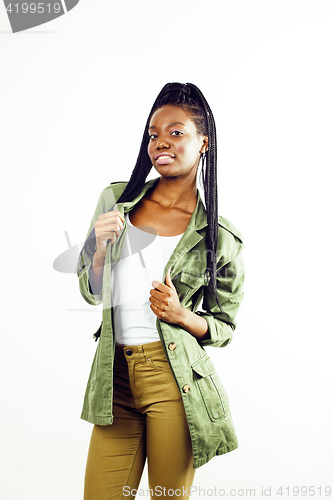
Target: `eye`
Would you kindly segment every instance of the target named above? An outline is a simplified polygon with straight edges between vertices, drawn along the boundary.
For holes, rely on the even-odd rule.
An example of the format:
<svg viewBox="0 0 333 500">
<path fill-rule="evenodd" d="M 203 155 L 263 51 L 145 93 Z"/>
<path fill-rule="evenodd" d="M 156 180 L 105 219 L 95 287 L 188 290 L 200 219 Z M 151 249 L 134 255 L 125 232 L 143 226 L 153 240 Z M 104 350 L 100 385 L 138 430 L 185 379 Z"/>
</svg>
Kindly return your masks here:
<svg viewBox="0 0 333 500">
<path fill-rule="evenodd" d="M 152 134 L 150 135 L 149 136 L 150 141 L 151 140 L 157 137 L 157 134 Z"/>
<path fill-rule="evenodd" d="M 173 131 L 171 134 L 171 135 L 175 135 L 178 136 L 183 135 L 183 132 L 176 130 L 177 131 Z"/>
</svg>

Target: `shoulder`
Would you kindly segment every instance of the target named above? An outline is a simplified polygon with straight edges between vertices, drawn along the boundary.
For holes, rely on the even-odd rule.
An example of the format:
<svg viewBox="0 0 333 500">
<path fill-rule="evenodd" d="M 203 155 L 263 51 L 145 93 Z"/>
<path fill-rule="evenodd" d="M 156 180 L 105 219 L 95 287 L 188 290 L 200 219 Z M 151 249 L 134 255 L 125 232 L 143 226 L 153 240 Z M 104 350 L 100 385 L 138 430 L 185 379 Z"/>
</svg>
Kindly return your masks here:
<svg viewBox="0 0 333 500">
<path fill-rule="evenodd" d="M 236 227 L 227 219 L 219 215 L 218 220 L 219 226 L 229 233 L 241 243 L 244 244 L 244 239 L 242 235 Z"/>
<path fill-rule="evenodd" d="M 119 197 L 121 195 L 128 183 L 128 181 L 118 181 L 116 182 L 112 182 L 102 191 L 105 192 L 107 194 L 111 192 L 112 192 Z"/>
<path fill-rule="evenodd" d="M 234 259 L 241 253 L 244 248 L 244 239 L 242 235 L 236 227 L 227 219 L 219 215 L 218 220 L 219 226 L 218 249 L 217 248 L 218 256 L 218 260 L 222 258 L 224 262 L 228 262 Z"/>
<path fill-rule="evenodd" d="M 99 201 L 103 207 L 103 211 L 105 212 L 111 209 L 111 208 L 117 201 L 123 192 L 125 188 L 129 181 L 119 181 L 117 182 L 112 182 L 104 189 L 100 195 Z"/>
</svg>

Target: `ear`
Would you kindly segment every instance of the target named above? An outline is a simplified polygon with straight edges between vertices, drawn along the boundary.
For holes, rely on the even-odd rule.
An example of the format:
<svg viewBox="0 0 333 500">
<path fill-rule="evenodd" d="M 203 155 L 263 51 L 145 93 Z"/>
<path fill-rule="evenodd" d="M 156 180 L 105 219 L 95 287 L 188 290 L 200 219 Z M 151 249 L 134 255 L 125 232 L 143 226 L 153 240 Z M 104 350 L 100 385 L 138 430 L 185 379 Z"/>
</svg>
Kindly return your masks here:
<svg viewBox="0 0 333 500">
<path fill-rule="evenodd" d="M 206 136 L 203 136 L 203 140 L 202 144 L 203 144 L 200 150 L 200 153 L 205 153 L 208 149 L 208 136 L 204 135 Z"/>
</svg>

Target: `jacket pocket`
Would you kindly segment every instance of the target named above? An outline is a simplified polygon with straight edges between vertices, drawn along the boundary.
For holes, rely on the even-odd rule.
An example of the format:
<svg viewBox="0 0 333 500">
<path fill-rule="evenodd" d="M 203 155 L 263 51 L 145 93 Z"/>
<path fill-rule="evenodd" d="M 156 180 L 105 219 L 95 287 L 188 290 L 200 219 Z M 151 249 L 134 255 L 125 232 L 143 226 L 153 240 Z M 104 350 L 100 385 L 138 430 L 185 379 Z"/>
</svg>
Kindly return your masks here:
<svg viewBox="0 0 333 500">
<path fill-rule="evenodd" d="M 227 396 L 221 382 L 216 374 L 214 365 L 208 355 L 205 355 L 194 363 L 192 365 L 192 369 L 195 374 L 194 376 L 197 382 L 201 396 L 209 416 L 212 421 L 216 421 L 226 417 L 229 407 Z"/>
<path fill-rule="evenodd" d="M 184 303 L 200 288 L 207 285 L 209 280 L 206 274 L 198 273 L 194 270 L 187 270 L 185 269 L 181 271 L 179 278 L 178 287 L 176 283 L 175 285 L 181 302 Z"/>
</svg>

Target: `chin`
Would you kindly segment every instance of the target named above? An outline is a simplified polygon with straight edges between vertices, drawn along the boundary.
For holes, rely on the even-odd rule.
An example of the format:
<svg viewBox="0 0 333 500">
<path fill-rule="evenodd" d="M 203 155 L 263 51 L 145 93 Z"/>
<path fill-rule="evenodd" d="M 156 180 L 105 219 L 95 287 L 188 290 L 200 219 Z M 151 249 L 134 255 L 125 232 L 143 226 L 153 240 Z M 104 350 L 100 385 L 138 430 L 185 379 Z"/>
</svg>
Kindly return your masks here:
<svg viewBox="0 0 333 500">
<path fill-rule="evenodd" d="M 160 168 L 161 166 L 158 168 L 154 167 L 157 173 L 162 177 L 174 177 L 178 175 L 176 172 L 171 170 L 171 168 L 168 172 L 168 169 L 166 167 L 168 167 L 166 164 L 165 169 L 164 167 Z"/>
</svg>

